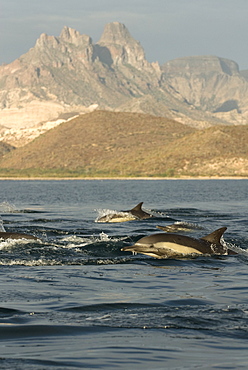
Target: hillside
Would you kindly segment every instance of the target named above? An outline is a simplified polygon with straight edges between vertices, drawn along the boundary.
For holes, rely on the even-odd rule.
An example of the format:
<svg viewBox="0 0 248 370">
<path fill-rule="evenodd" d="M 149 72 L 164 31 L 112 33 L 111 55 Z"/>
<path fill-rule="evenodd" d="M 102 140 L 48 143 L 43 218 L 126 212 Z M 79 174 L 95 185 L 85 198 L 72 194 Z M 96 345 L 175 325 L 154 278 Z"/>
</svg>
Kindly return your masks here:
<svg viewBox="0 0 248 370">
<path fill-rule="evenodd" d="M 0 162 L 0 174 L 9 175 L 13 174 L 37 176 L 119 176 L 236 176 L 248 176 L 248 126 L 220 126 L 199 130 L 193 128 L 165 118 L 142 114 L 101 111 L 95 111 L 63 123 L 42 135 L 30 143 L 3 156 Z"/>
<path fill-rule="evenodd" d="M 13 150 L 14 148 L 14 147 L 6 143 L 2 142 L 0 142 L 0 158 L 7 153 Z"/>
<path fill-rule="evenodd" d="M 166 162 L 167 166 L 174 169 L 176 174 L 186 174 L 189 176 L 240 176 L 248 176 L 248 126 L 219 126 L 209 128 L 202 130 L 198 130 L 175 141 L 165 148 L 163 155 Z M 160 166 L 160 171 L 163 169 Z"/>
</svg>

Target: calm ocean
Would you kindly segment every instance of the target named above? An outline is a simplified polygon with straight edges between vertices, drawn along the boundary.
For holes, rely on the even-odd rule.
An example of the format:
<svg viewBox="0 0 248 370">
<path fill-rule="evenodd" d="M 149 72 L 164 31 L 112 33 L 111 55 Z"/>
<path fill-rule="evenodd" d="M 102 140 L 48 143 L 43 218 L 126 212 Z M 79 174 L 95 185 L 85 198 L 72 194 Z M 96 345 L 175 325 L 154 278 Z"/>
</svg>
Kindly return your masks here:
<svg viewBox="0 0 248 370">
<path fill-rule="evenodd" d="M 1 292 L 0 315 L 0 368 L 34 370 L 51 369 L 248 369 L 248 180 L 95 180 L 27 181 L 1 180 L 0 185 L 0 230 L 28 233 L 40 237 L 42 241 L 0 241 L 0 276 Z M 186 234 L 195 237 L 201 237 L 223 226 L 227 227 L 223 242 L 240 252 L 234 256 L 204 256 L 188 259 L 157 259 L 142 255 L 132 255 L 127 252 L 121 252 L 121 248 L 131 244 L 143 236 L 158 232 L 157 225 L 165 226 L 178 221 L 195 224 L 200 228 Z M 121 210 L 130 209 L 143 200 L 143 209 L 154 214 L 151 219 L 114 224 L 96 222 L 98 216 L 110 210 Z"/>
</svg>

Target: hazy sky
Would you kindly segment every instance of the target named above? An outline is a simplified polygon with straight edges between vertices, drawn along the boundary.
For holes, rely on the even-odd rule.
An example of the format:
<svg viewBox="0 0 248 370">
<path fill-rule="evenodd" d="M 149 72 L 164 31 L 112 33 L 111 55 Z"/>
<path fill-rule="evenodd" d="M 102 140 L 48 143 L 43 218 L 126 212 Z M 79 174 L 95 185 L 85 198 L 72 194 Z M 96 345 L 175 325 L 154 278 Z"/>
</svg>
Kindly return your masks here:
<svg viewBox="0 0 248 370">
<path fill-rule="evenodd" d="M 184 56 L 201 55 L 215 55 L 236 61 L 241 69 L 248 69 L 248 0 L 242 0 L 95 0 L 0 0 L 0 64 L 10 62 L 27 52 L 33 45 L 42 32 L 51 35 L 58 36 L 65 25 L 77 29 L 80 33 L 90 35 L 94 42 L 98 42 L 106 23 L 117 21 L 124 23 L 133 37 L 140 42 L 145 51 L 148 62 L 157 61 L 161 64 L 169 60 Z"/>
</svg>

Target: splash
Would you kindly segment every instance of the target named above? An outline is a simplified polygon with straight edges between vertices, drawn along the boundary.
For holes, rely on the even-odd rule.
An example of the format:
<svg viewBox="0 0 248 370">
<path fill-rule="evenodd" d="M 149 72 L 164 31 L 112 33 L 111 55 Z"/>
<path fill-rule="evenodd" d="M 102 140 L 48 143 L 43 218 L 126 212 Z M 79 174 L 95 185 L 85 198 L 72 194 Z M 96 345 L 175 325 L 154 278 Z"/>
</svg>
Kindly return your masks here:
<svg viewBox="0 0 248 370">
<path fill-rule="evenodd" d="M 188 232 L 193 232 L 199 230 L 203 230 L 204 228 L 197 224 L 192 223 L 188 222 L 181 221 L 177 221 L 173 224 L 172 224 L 164 226 L 158 226 L 156 227 L 166 232 L 181 232 L 179 231 Z"/>
<path fill-rule="evenodd" d="M 9 266 L 51 266 L 62 265 L 64 264 L 60 261 L 52 260 L 46 260 L 42 258 L 35 260 L 29 260 L 19 259 L 11 260 L 4 259 L 0 260 L 0 265 L 4 266 L 8 265 Z"/>
<path fill-rule="evenodd" d="M 6 232 L 6 231 L 3 225 L 3 221 L 4 220 L 0 219 L 0 232 Z"/>
<path fill-rule="evenodd" d="M 111 239 L 110 238 L 106 233 L 102 232 L 100 234 L 100 241 L 110 241 Z"/>
<path fill-rule="evenodd" d="M 98 214 L 99 214 L 95 221 L 96 222 L 100 223 L 104 223 L 108 222 L 113 223 L 123 222 L 127 221 L 136 220 L 137 218 L 129 212 L 118 211 L 106 209 L 98 209 Z"/>
<path fill-rule="evenodd" d="M 122 241 L 128 238 L 128 236 L 120 237 L 113 237 L 107 236 L 109 235 L 103 232 L 101 232 L 98 239 L 95 240 L 98 242 L 112 242 L 116 243 L 117 242 Z"/>
<path fill-rule="evenodd" d="M 225 240 L 221 240 L 221 242 L 226 248 L 231 250 L 231 251 L 235 252 L 240 255 L 244 255 L 244 256 L 248 257 L 248 250 L 246 250 L 232 243 L 224 241 Z"/>
<path fill-rule="evenodd" d="M 98 243 L 107 242 L 118 243 L 116 242 L 122 241 L 128 238 L 127 236 L 121 237 L 111 237 L 107 234 L 103 232 L 101 232 L 98 236 L 94 236 L 84 237 L 74 235 L 61 239 L 62 242 L 66 244 L 62 245 L 58 245 L 59 247 L 71 249 L 75 248 L 88 246 L 93 245 Z"/>
<path fill-rule="evenodd" d="M 62 245 L 58 245 L 59 247 L 66 248 L 72 248 L 80 246 L 85 246 L 94 243 L 94 239 L 93 241 L 91 237 L 84 237 L 73 235 L 61 239 L 60 241 L 66 244 Z"/>
<path fill-rule="evenodd" d="M 37 259 L 29 259 L 31 260 L 17 258 L 11 260 L 6 258 L 0 259 L 0 266 L 57 266 L 71 266 L 75 265 L 79 266 L 86 265 L 108 265 L 125 264 L 130 262 L 132 260 L 129 258 L 104 258 L 86 257 L 81 259 L 73 260 L 68 260 L 60 259 L 62 260 L 54 259 L 47 259 L 42 257 Z"/>
<path fill-rule="evenodd" d="M 30 244 L 31 240 L 33 243 L 33 240 L 27 239 L 5 239 L 5 240 L 0 242 L 0 250 L 10 249 L 16 247 L 18 244 L 18 246 Z M 36 243 L 40 243 L 42 242 L 37 240 Z"/>
<path fill-rule="evenodd" d="M 12 204 L 7 201 L 3 201 L 5 202 L 0 203 L 0 213 L 13 213 L 17 212 L 16 206 Z"/>
<path fill-rule="evenodd" d="M 176 221 L 175 224 L 176 225 L 178 225 L 189 229 L 196 230 L 203 230 L 204 228 L 198 224 L 189 222 L 180 221 Z"/>
</svg>

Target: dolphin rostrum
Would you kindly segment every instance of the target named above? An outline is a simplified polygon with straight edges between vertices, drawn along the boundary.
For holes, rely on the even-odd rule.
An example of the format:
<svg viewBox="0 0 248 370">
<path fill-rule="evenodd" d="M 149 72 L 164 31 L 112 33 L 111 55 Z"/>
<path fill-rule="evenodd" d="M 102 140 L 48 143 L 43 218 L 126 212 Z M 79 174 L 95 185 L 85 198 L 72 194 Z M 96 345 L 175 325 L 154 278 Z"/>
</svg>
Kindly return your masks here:
<svg viewBox="0 0 248 370">
<path fill-rule="evenodd" d="M 40 239 L 32 235 L 22 233 L 8 232 L 0 232 L 0 240 L 15 239 L 25 239 L 40 240 Z"/>
<path fill-rule="evenodd" d="M 198 239 L 187 236 L 177 234 L 169 233 L 159 233 L 144 237 L 138 240 L 134 245 L 122 248 L 121 251 L 130 251 L 134 253 L 139 253 L 158 258 L 165 258 L 177 256 L 182 256 L 195 254 L 218 255 L 237 254 L 225 246 L 221 244 L 220 240 L 223 234 L 227 228 L 223 227 L 202 238 Z"/>
<path fill-rule="evenodd" d="M 107 222 L 111 223 L 124 222 L 134 220 L 138 220 L 150 218 L 153 216 L 143 210 L 142 211 L 142 206 L 143 202 L 140 202 L 139 204 L 130 210 L 109 213 L 99 218 L 98 218 L 96 222 Z"/>
</svg>

